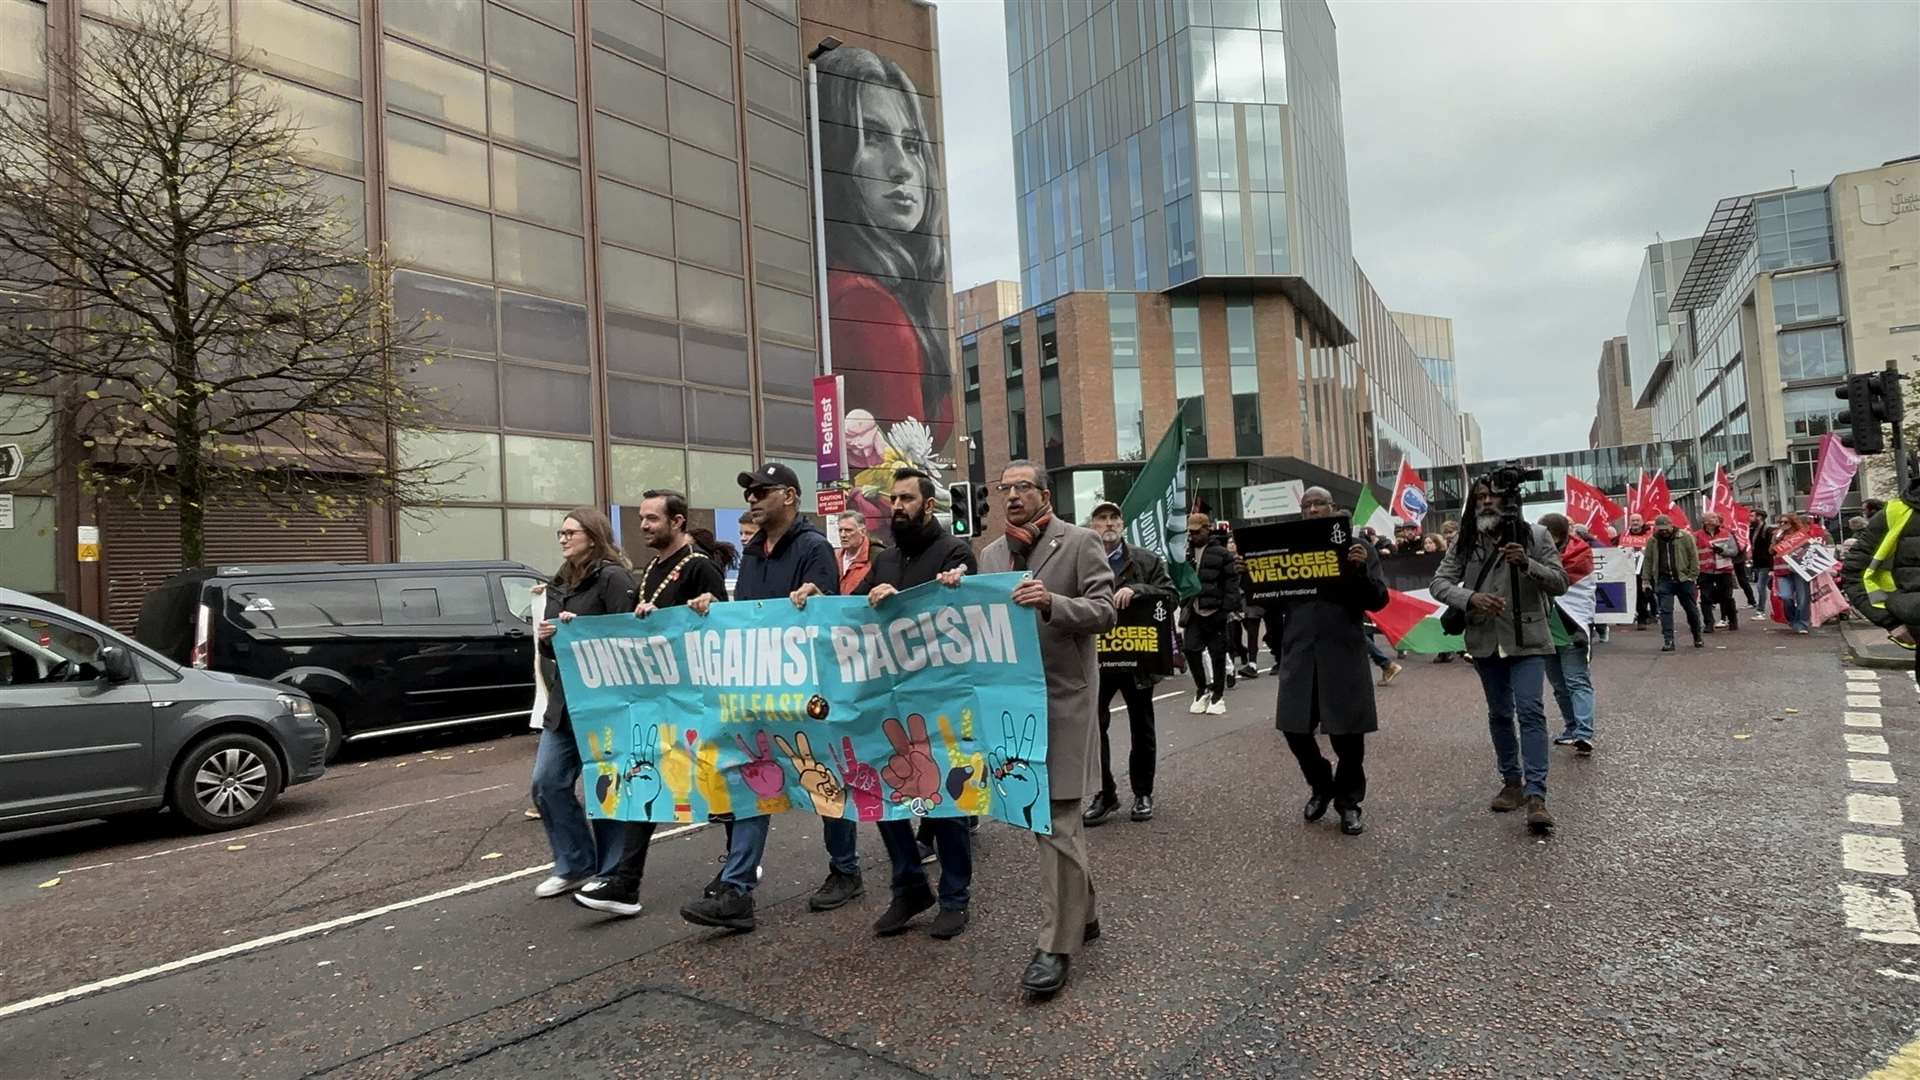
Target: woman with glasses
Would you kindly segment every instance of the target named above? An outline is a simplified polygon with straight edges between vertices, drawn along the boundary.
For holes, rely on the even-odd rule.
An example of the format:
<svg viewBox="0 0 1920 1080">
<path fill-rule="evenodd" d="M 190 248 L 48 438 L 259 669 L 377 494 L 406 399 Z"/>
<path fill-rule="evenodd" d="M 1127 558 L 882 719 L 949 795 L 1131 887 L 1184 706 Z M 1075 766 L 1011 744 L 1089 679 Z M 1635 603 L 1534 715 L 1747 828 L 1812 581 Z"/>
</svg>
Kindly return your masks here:
<svg viewBox="0 0 1920 1080">
<path fill-rule="evenodd" d="M 574 789 L 583 765 L 572 727 L 552 643 L 557 623 L 568 622 L 578 616 L 633 612 L 637 603 L 631 565 L 612 538 L 612 526 L 605 514 L 589 506 L 570 511 L 556 534 L 564 560 L 545 591 L 545 619 L 537 632 L 539 654 L 549 696 L 532 778 L 532 793 L 554 857 L 553 873 L 536 887 L 535 896 L 546 899 L 570 892 L 600 874 L 610 873 L 620 860 L 623 822 L 608 820 L 590 821 Z"/>
</svg>

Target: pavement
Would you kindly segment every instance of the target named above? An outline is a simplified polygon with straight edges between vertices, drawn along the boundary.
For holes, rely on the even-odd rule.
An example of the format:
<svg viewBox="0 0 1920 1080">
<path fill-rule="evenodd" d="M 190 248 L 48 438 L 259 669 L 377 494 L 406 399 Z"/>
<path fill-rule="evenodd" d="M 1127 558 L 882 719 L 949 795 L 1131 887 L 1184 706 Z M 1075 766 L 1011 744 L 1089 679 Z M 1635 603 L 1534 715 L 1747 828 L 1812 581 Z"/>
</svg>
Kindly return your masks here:
<svg viewBox="0 0 1920 1080">
<path fill-rule="evenodd" d="M 1377 693 L 1383 729 L 1368 740 L 1367 833 L 1345 838 L 1332 820 L 1302 824 L 1299 772 L 1273 728 L 1274 680 L 1243 681 L 1224 717 L 1188 715 L 1184 683 L 1163 684 L 1155 821 L 1109 823 L 1090 833 L 1104 936 L 1075 959 L 1072 985 L 1054 1001 L 1027 1003 L 1014 985 L 1032 949 L 1038 906 L 1031 838 L 993 823 L 980 833 L 970 930 L 948 943 L 917 933 L 877 941 L 868 926 L 885 906 L 887 872 L 877 834 L 862 828 L 868 896 L 836 913 L 808 914 L 804 901 L 826 871 L 816 819 L 795 812 L 776 819 L 760 896 L 760 930 L 740 937 L 687 926 L 676 911 L 712 875 L 721 840 L 713 827 L 663 828 L 650 858 L 640 918 L 619 921 L 531 894 L 549 859 L 541 826 L 523 819 L 532 738 L 363 744 L 317 783 L 293 789 L 258 828 L 207 838 L 162 815 L 0 838 L 0 1078 L 729 1077 L 733 1076 L 1400 1077 L 1838 1077 L 1920 1075 L 1888 1062 L 1920 1060 L 1920 935 L 1904 848 L 1902 776 L 1920 774 L 1920 697 L 1910 676 L 1850 666 L 1832 628 L 1802 639 L 1750 621 L 1699 650 L 1658 653 L 1658 633 L 1621 628 L 1597 654 L 1598 751 L 1589 759 L 1555 748 L 1548 796 L 1560 829 L 1546 840 L 1485 806 L 1497 787 L 1474 669 L 1409 658 L 1405 675 Z"/>
<path fill-rule="evenodd" d="M 1892 643 L 1888 638 L 1886 631 L 1863 619 L 1853 618 L 1839 623 L 1848 661 L 1861 667 L 1885 670 L 1914 671 L 1916 664 L 1915 652 Z"/>
</svg>

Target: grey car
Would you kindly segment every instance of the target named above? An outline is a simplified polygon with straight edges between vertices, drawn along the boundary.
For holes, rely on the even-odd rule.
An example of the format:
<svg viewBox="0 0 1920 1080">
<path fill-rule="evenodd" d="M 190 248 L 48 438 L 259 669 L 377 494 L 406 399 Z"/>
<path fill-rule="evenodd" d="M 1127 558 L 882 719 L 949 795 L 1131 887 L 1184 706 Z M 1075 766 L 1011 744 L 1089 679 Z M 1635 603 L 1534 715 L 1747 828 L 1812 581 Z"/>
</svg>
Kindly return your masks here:
<svg viewBox="0 0 1920 1080">
<path fill-rule="evenodd" d="M 94 621 L 21 592 L 0 588 L 0 830 L 11 830 L 169 807 L 201 829 L 215 831 L 246 826 L 266 815 L 285 786 L 315 780 L 324 773 L 328 734 L 308 696 L 283 684 L 183 666 Z"/>
</svg>

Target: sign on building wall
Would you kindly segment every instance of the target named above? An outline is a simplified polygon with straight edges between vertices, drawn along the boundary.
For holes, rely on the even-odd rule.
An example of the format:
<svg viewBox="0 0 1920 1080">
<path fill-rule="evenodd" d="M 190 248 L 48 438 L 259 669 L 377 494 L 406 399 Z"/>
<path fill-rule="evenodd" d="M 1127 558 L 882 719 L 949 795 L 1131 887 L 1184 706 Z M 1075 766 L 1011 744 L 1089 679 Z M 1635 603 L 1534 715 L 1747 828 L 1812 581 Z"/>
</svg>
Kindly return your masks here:
<svg viewBox="0 0 1920 1080">
<path fill-rule="evenodd" d="M 1248 520 L 1295 515 L 1300 513 L 1299 500 L 1304 490 L 1304 482 L 1299 480 L 1245 486 L 1241 493 L 1241 516 Z"/>
</svg>

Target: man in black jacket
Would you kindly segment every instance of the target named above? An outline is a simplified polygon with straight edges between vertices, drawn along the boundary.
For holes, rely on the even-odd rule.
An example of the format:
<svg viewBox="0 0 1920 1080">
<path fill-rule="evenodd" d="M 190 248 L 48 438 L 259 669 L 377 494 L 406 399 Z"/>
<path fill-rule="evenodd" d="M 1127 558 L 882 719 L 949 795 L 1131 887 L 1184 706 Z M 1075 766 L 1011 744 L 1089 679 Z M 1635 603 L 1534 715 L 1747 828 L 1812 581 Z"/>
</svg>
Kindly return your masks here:
<svg viewBox="0 0 1920 1080">
<path fill-rule="evenodd" d="M 742 601 L 787 598 L 804 584 L 811 584 L 822 594 L 838 593 L 839 570 L 833 549 L 825 534 L 799 512 L 800 483 L 797 474 L 785 464 L 770 462 L 753 472 L 739 473 L 738 480 L 750 508 L 748 514 L 760 528 L 744 551 L 733 599 Z M 750 932 L 756 926 L 753 893 L 768 832 L 768 815 L 738 816 L 729 822 L 727 859 L 716 892 L 681 907 L 682 918 L 695 924 Z M 859 874 L 855 822 L 842 819 L 823 819 L 823 835 L 830 862 L 829 876 L 807 903 L 811 911 L 833 910 L 859 897 L 865 891 Z M 718 597 L 706 593 L 689 601 L 688 608 L 704 617 Z"/>
<path fill-rule="evenodd" d="M 1128 767 L 1134 802 L 1130 817 L 1138 823 L 1152 819 L 1152 794 L 1156 762 L 1156 729 L 1151 690 L 1157 677 L 1129 671 L 1101 670 L 1098 704 L 1102 788 L 1083 813 L 1083 822 L 1090 827 L 1104 823 L 1119 807 L 1110 750 L 1111 701 L 1117 692 L 1124 699 L 1129 721 L 1131 744 Z M 1115 608 L 1123 611 L 1134 604 L 1175 603 L 1179 597 L 1162 560 L 1153 552 L 1126 543 L 1120 507 L 1109 500 L 1096 504 L 1088 521 L 1103 545 L 1117 585 L 1113 598 Z"/>
<path fill-rule="evenodd" d="M 1229 614 L 1240 607 L 1239 584 L 1224 537 L 1214 531 L 1208 514 L 1196 512 L 1189 515 L 1187 559 L 1198 575 L 1200 591 L 1186 602 L 1182 625 L 1183 649 L 1198 691 L 1189 713 L 1223 715 L 1226 680 L 1226 631 Z"/>
<path fill-rule="evenodd" d="M 865 595 L 875 609 L 884 611 L 890 598 L 899 592 L 934 581 L 941 574 L 958 568 L 969 574 L 977 571 L 977 561 L 969 543 L 950 534 L 933 514 L 936 485 L 930 476 L 916 469 L 897 470 L 891 494 L 893 546 L 880 551 L 855 595 Z M 965 818 L 926 816 L 921 821 L 922 837 L 933 845 L 940 867 L 937 900 L 940 909 L 929 930 L 932 937 L 944 940 L 958 936 L 967 927 L 971 870 L 971 836 Z M 921 846 L 912 821 L 884 820 L 876 823 L 892 864 L 892 903 L 874 924 L 875 936 L 892 936 L 905 931 L 913 918 L 937 902 L 922 866 Z M 802 607 L 812 587 L 805 586 L 792 597 Z"/>
</svg>

